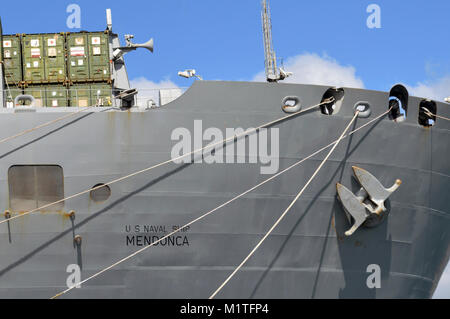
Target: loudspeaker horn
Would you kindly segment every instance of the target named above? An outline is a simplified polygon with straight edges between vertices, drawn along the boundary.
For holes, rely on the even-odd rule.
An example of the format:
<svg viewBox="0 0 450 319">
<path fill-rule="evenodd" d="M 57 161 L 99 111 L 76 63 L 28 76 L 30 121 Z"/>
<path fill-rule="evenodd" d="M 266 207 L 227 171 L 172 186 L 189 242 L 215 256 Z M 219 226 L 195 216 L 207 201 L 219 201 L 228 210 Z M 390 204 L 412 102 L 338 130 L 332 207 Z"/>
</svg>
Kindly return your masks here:
<svg viewBox="0 0 450 319">
<path fill-rule="evenodd" d="M 147 42 L 143 44 L 134 44 L 131 46 L 138 48 L 145 48 L 147 49 L 153 53 L 154 51 L 154 39 L 152 38 Z"/>
</svg>

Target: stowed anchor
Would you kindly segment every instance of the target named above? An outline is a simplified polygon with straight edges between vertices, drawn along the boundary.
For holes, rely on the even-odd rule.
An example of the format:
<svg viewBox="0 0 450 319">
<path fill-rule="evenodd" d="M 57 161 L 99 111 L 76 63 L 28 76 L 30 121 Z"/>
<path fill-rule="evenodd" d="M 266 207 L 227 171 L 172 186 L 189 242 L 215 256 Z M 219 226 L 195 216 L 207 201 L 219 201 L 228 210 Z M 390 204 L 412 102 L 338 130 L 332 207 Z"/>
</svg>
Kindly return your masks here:
<svg viewBox="0 0 450 319">
<path fill-rule="evenodd" d="M 354 194 L 344 186 L 338 183 L 337 188 L 338 196 L 344 207 L 347 213 L 351 215 L 355 221 L 353 227 L 344 234 L 347 236 L 351 236 L 365 223 L 372 217 L 380 218 L 387 210 L 385 206 L 386 200 L 399 188 L 402 183 L 402 180 L 397 180 L 395 184 L 391 188 L 387 189 L 379 182 L 377 178 L 365 170 L 357 167 L 353 167 L 354 173 L 362 188 L 358 195 L 358 196 Z"/>
</svg>

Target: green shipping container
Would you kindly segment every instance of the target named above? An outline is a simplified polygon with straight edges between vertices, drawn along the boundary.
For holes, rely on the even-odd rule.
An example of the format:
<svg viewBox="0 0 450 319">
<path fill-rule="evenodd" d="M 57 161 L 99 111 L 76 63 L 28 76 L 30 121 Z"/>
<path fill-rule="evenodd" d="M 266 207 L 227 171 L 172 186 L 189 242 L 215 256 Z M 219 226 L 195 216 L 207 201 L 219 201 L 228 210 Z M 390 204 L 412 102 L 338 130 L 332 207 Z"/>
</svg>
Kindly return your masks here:
<svg viewBox="0 0 450 319">
<path fill-rule="evenodd" d="M 89 45 L 89 72 L 90 80 L 97 81 L 101 81 L 105 82 L 111 80 L 110 73 L 110 62 L 109 41 L 109 37 L 107 33 L 101 32 L 103 33 L 89 33 L 88 37 Z"/>
<path fill-rule="evenodd" d="M 67 88 L 63 86 L 54 85 L 50 85 L 46 87 L 46 91 L 45 106 L 50 107 L 67 107 L 69 106 L 68 99 L 68 93 Z"/>
<path fill-rule="evenodd" d="M 46 34 L 42 35 L 44 43 L 45 53 L 44 61 L 45 75 L 45 80 L 51 83 L 63 83 L 66 79 L 66 61 L 65 40 L 65 36 L 62 34 Z"/>
<path fill-rule="evenodd" d="M 104 107 L 112 105 L 112 86 L 108 84 L 98 84 L 86 85 L 77 84 L 70 87 L 69 92 L 70 105 L 78 107 L 86 107 L 97 106 Z"/>
<path fill-rule="evenodd" d="M 10 86 L 17 86 L 22 80 L 22 65 L 21 58 L 20 37 L 13 35 L 3 35 L 3 50 L 5 77 L 6 82 Z"/>
<path fill-rule="evenodd" d="M 79 107 L 88 107 L 92 106 L 90 87 L 89 85 L 74 85 L 69 87 L 69 92 L 70 106 Z"/>
<path fill-rule="evenodd" d="M 35 99 L 35 107 L 68 107 L 68 95 L 67 88 L 63 86 L 55 85 L 42 85 L 40 86 L 32 86 L 28 87 L 24 90 L 24 94 L 33 96 Z M 26 104 L 29 105 L 29 103 Z"/>
<path fill-rule="evenodd" d="M 44 53 L 44 41 L 42 35 L 22 35 L 22 53 L 24 81 L 30 84 L 37 83 L 41 83 L 45 81 Z"/>
<path fill-rule="evenodd" d="M 35 99 L 35 107 L 42 107 L 46 106 L 46 99 L 45 101 L 46 95 L 46 86 L 32 86 L 24 89 L 24 94 L 33 96 Z M 27 102 L 26 104 L 27 106 L 31 103 Z"/>
<path fill-rule="evenodd" d="M 67 60 L 68 66 L 68 75 L 69 79 L 73 82 L 85 82 L 89 80 L 89 61 L 88 57 L 89 53 L 88 42 L 88 33 L 71 33 L 66 36 L 68 56 Z"/>
<path fill-rule="evenodd" d="M 90 104 L 97 106 L 102 106 L 106 107 L 112 105 L 112 86 L 108 84 L 104 84 L 98 83 L 97 84 L 93 84 L 89 87 L 91 87 L 91 93 L 92 103 Z"/>
</svg>

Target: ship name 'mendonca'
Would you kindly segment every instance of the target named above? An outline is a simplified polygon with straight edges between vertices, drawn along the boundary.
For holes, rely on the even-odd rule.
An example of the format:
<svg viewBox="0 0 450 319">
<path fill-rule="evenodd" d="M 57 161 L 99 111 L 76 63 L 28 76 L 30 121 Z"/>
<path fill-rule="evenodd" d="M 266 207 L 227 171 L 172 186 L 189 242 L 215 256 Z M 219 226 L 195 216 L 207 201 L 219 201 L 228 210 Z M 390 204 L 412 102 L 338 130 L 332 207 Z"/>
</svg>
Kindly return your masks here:
<svg viewBox="0 0 450 319">
<path fill-rule="evenodd" d="M 182 228 L 179 226 L 168 227 L 164 225 L 128 225 L 125 226 L 126 238 L 126 246 L 138 247 L 142 247 L 151 245 L 163 247 L 180 247 L 191 246 L 187 234 L 190 230 L 190 227 Z M 179 230 L 177 234 L 165 238 L 169 232 L 173 232 Z"/>
</svg>

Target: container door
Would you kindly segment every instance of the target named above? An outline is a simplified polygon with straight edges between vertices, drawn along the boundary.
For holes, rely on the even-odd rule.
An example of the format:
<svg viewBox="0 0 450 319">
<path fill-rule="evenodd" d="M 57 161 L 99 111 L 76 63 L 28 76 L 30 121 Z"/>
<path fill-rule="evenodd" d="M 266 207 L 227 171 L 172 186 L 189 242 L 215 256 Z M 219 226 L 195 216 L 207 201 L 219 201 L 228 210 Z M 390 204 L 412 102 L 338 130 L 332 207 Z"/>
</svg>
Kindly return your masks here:
<svg viewBox="0 0 450 319">
<path fill-rule="evenodd" d="M 46 87 L 42 86 L 32 86 L 34 87 L 29 87 L 24 90 L 25 95 L 30 95 L 34 97 L 35 99 L 35 106 L 38 107 L 42 107 L 47 106 L 46 104 L 45 97 Z M 27 106 L 31 103 L 27 102 L 26 104 Z"/>
<path fill-rule="evenodd" d="M 87 107 L 92 106 L 90 87 L 89 85 L 74 85 L 69 88 L 69 92 L 70 106 L 81 107 Z"/>
<path fill-rule="evenodd" d="M 22 37 L 23 61 L 24 77 L 24 81 L 29 84 L 37 83 L 41 83 L 45 81 L 44 62 L 44 52 L 43 39 L 41 35 L 25 35 Z"/>
<path fill-rule="evenodd" d="M 63 83 L 66 79 L 66 57 L 65 46 L 65 42 L 64 35 L 58 34 L 43 35 L 45 50 L 45 76 L 49 83 Z"/>
<path fill-rule="evenodd" d="M 22 80 L 22 67 L 20 45 L 20 38 L 17 36 L 3 36 L 3 48 L 5 79 L 8 85 L 17 87 Z"/>
<path fill-rule="evenodd" d="M 73 33 L 68 35 L 67 41 L 68 59 L 69 79 L 73 82 L 85 82 L 89 80 L 88 47 L 88 38 L 87 34 L 83 33 Z"/>
<path fill-rule="evenodd" d="M 46 106 L 51 107 L 67 107 L 68 105 L 68 99 L 67 88 L 63 86 L 58 86 L 54 85 L 52 86 L 48 86 L 46 90 Z"/>
<path fill-rule="evenodd" d="M 112 104 L 112 86 L 107 84 L 94 84 L 92 85 L 91 86 L 91 93 L 93 105 L 98 106 L 111 106 Z"/>
<path fill-rule="evenodd" d="M 88 36 L 89 43 L 90 75 L 90 79 L 94 81 L 101 81 L 103 82 L 110 81 L 110 65 L 109 38 L 108 34 L 102 33 L 93 33 Z"/>
</svg>

